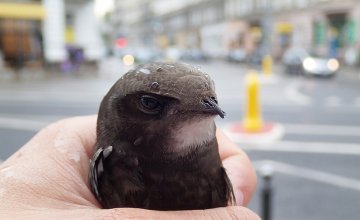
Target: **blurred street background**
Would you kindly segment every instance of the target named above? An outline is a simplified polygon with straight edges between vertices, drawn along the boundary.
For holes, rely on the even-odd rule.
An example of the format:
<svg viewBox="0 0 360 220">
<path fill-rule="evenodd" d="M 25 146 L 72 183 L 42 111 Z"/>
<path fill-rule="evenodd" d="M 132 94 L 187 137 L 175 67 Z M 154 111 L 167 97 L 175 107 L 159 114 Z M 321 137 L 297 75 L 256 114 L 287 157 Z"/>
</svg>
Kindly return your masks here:
<svg viewBox="0 0 360 220">
<path fill-rule="evenodd" d="M 220 104 L 227 114 L 224 120 L 217 119 L 217 125 L 221 128 L 244 119 L 247 102 L 245 76 L 251 70 L 255 70 L 259 75 L 261 112 L 264 121 L 279 123 L 284 129 L 284 135 L 281 139 L 261 145 L 250 143 L 239 143 L 240 147 L 248 153 L 258 172 L 265 163 L 273 168 L 272 195 L 272 220 L 337 220 L 341 219 L 358 220 L 360 202 L 360 2 L 356 0 L 149 0 L 70 0 L 12 1 L 0 0 L 0 161 L 5 160 L 25 143 L 40 129 L 50 123 L 63 118 L 81 115 L 96 114 L 101 100 L 114 82 L 135 65 L 155 61 L 182 61 L 198 66 L 214 79 Z M 261 200 L 263 181 L 259 171 L 258 190 L 249 207 L 260 215 L 262 211 Z"/>
</svg>

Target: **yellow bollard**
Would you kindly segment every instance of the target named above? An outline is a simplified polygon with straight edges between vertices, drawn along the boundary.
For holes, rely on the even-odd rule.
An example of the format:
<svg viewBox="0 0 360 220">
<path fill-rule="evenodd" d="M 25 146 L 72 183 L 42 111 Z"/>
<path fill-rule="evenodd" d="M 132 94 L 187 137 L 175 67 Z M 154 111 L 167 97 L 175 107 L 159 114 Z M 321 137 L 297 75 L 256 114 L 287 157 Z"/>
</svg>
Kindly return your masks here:
<svg viewBox="0 0 360 220">
<path fill-rule="evenodd" d="M 271 55 L 268 55 L 264 57 L 262 61 L 262 69 L 263 73 L 267 76 L 270 76 L 272 74 L 273 64 L 272 58 Z"/>
<path fill-rule="evenodd" d="M 245 117 L 243 121 L 243 127 L 245 131 L 250 132 L 256 132 L 261 130 L 263 126 L 263 122 L 258 98 L 259 89 L 259 85 L 258 74 L 254 71 L 250 71 L 246 76 L 246 90 L 247 96 L 246 111 Z"/>
</svg>

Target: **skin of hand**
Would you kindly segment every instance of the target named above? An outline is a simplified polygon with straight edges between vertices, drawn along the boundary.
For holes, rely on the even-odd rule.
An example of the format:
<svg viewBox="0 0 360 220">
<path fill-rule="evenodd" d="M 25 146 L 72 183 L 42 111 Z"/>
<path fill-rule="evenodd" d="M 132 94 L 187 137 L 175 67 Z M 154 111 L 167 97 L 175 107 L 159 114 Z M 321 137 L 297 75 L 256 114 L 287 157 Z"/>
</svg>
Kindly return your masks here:
<svg viewBox="0 0 360 220">
<path fill-rule="evenodd" d="M 257 215 L 245 207 L 251 198 L 256 186 L 256 177 L 255 172 L 246 154 L 237 147 L 219 129 L 217 133 L 220 154 L 224 165 L 233 184 L 238 206 L 232 206 L 206 210 L 184 211 L 157 211 L 129 208 L 102 209 L 90 190 L 88 182 L 89 162 L 92 155 L 96 139 L 96 116 L 83 116 L 59 121 L 43 129 L 26 144 L 9 158 L 0 165 L 0 219 L 53 219 L 57 217 L 61 219 L 242 219 L 246 220 L 259 219 Z"/>
</svg>

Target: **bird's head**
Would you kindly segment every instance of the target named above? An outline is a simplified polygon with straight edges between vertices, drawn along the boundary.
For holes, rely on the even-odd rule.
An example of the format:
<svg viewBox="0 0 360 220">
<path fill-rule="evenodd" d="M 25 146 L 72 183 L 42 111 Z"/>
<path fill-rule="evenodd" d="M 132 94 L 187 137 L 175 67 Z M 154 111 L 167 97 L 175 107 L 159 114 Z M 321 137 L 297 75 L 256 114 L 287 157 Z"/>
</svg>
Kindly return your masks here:
<svg viewBox="0 0 360 220">
<path fill-rule="evenodd" d="M 172 149 L 161 149 L 173 152 L 178 152 L 182 149 L 199 146 L 205 142 L 215 139 L 215 130 L 214 117 L 218 115 L 223 118 L 225 114 L 218 105 L 217 97 L 215 92 L 214 83 L 208 75 L 197 68 L 183 63 L 154 63 L 141 65 L 127 73 L 117 81 L 104 98 L 101 104 L 98 117 L 98 125 L 97 132 L 99 144 L 111 145 L 117 139 L 132 141 L 136 147 L 137 145 L 156 146 L 162 148 L 165 146 Z"/>
</svg>

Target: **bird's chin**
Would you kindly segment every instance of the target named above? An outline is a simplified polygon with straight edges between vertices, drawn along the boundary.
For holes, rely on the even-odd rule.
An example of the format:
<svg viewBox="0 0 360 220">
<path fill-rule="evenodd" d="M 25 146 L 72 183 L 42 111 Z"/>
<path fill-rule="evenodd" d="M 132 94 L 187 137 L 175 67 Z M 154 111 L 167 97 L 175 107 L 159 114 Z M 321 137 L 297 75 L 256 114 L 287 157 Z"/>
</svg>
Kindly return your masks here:
<svg viewBox="0 0 360 220">
<path fill-rule="evenodd" d="M 199 118 L 210 118 L 214 119 L 217 115 L 218 117 L 218 114 L 215 114 L 211 112 L 202 112 L 199 114 Z"/>
<path fill-rule="evenodd" d="M 181 122 L 174 128 L 171 136 L 175 143 L 171 150 L 177 153 L 185 153 L 190 151 L 195 146 L 201 146 L 211 141 L 215 137 L 216 127 L 213 119 L 216 116 L 209 114 L 201 114 L 200 116 L 189 119 Z"/>
</svg>

